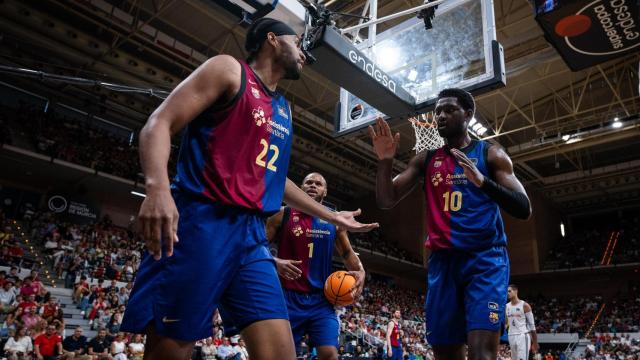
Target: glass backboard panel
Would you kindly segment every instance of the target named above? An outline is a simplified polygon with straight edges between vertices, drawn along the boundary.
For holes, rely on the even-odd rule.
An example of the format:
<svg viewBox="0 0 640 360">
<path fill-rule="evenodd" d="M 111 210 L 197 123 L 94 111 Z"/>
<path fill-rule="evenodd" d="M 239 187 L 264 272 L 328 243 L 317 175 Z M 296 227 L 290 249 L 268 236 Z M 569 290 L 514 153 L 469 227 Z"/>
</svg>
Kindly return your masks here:
<svg viewBox="0 0 640 360">
<path fill-rule="evenodd" d="M 491 0 L 452 0 L 441 4 L 437 10 L 432 29 L 426 30 L 423 21 L 415 16 L 379 34 L 373 47 L 367 48 L 366 42 L 356 46 L 363 52 L 391 77 L 395 83 L 403 88 L 415 98 L 416 109 L 426 108 L 434 103 L 438 92 L 442 89 L 450 87 L 460 87 L 470 91 L 496 77 L 493 58 L 494 54 L 495 26 L 493 15 L 493 5 Z M 384 109 L 376 109 L 342 88 L 340 94 L 340 110 L 337 121 L 336 134 L 341 135 L 357 130 L 371 123 L 378 116 L 384 116 Z"/>
</svg>

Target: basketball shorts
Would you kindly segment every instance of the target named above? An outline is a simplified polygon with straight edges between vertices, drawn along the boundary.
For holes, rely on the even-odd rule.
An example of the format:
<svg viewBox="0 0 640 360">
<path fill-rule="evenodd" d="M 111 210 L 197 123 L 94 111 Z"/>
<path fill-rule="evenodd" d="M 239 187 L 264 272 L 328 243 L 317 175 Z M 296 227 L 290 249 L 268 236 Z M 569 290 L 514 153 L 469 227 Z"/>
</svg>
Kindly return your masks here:
<svg viewBox="0 0 640 360">
<path fill-rule="evenodd" d="M 387 359 L 392 360 L 403 360 L 403 350 L 401 346 L 392 346 L 392 352 L 391 357 L 387 356 Z"/>
<path fill-rule="evenodd" d="M 428 268 L 428 289 L 425 306 L 426 320 L 426 339 L 432 346 L 457 344 L 466 343 L 467 333 L 473 330 L 486 330 L 499 332 L 504 319 L 507 289 L 509 278 L 509 261 L 506 247 L 493 247 L 488 249 L 474 252 L 469 252 L 454 250 L 441 250 L 432 252 L 429 259 Z"/>
<path fill-rule="evenodd" d="M 123 319 L 121 331 L 143 333 L 146 326 L 152 322 L 157 332 L 165 336 L 185 341 L 194 341 L 212 336 L 212 320 L 215 309 L 219 308 L 228 336 L 257 321 L 269 319 L 288 319 L 285 301 L 277 274 L 274 260 L 269 252 L 262 213 L 205 201 L 174 190 L 173 196 L 180 215 L 178 230 L 179 241 L 174 246 L 173 256 L 156 261 L 149 252 L 144 255 Z"/>
<path fill-rule="evenodd" d="M 509 340 L 509 344 L 511 353 L 511 359 L 516 360 L 529 360 L 529 351 L 531 344 L 531 339 L 529 334 L 515 334 L 508 336 Z"/>
<path fill-rule="evenodd" d="M 339 321 L 334 308 L 326 299 L 322 291 L 307 293 L 285 290 L 284 291 L 291 326 L 295 345 L 299 346 L 302 338 L 305 334 L 309 335 L 309 347 L 330 346 L 338 347 L 339 325 Z"/>
</svg>

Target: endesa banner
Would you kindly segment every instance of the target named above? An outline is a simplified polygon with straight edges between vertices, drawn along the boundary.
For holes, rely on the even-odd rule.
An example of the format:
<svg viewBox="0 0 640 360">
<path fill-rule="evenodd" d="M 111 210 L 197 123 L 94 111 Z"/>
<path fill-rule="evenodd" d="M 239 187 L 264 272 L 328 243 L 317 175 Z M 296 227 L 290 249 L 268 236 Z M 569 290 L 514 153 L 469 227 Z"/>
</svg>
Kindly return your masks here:
<svg viewBox="0 0 640 360">
<path fill-rule="evenodd" d="M 640 50 L 640 2 L 635 0 L 536 0 L 536 19 L 544 31 L 547 39 L 557 50 L 571 69 L 576 71 L 636 52 Z"/>
</svg>

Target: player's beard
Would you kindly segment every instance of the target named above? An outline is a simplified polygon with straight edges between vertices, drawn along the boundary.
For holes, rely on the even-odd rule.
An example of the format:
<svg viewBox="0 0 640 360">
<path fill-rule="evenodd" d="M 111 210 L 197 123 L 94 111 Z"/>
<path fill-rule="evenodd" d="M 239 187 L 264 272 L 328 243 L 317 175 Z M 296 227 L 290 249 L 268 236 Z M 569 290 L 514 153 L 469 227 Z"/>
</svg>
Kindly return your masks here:
<svg viewBox="0 0 640 360">
<path fill-rule="evenodd" d="M 297 62 L 293 62 L 293 64 L 286 66 L 285 69 L 284 79 L 293 80 L 298 80 L 300 77 L 300 72 L 298 69 Z"/>
<path fill-rule="evenodd" d="M 464 126 L 461 126 L 457 128 L 449 127 L 451 126 L 446 126 L 445 128 L 441 129 L 439 127 L 438 131 L 439 135 L 443 138 L 448 139 L 456 138 L 465 134 L 467 130 Z"/>
</svg>

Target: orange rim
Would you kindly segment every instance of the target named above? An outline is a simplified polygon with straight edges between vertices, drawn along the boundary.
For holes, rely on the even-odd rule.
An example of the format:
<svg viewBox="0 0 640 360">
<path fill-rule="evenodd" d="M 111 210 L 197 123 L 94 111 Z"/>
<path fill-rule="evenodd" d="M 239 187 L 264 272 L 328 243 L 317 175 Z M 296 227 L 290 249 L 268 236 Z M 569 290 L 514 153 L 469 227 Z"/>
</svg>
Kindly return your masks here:
<svg viewBox="0 0 640 360">
<path fill-rule="evenodd" d="M 436 127 L 435 122 L 433 123 L 426 122 L 417 120 L 413 118 L 410 118 L 409 121 L 413 124 L 418 126 L 435 128 Z"/>
</svg>

